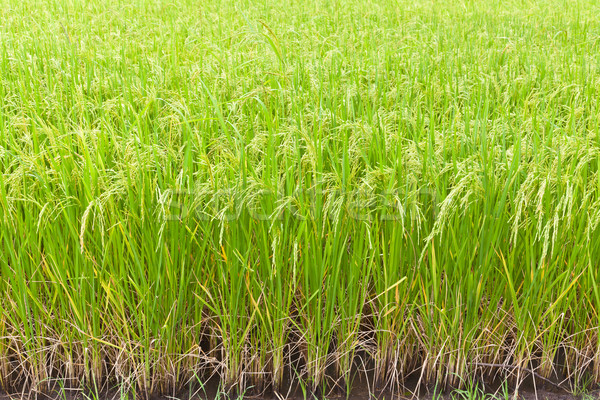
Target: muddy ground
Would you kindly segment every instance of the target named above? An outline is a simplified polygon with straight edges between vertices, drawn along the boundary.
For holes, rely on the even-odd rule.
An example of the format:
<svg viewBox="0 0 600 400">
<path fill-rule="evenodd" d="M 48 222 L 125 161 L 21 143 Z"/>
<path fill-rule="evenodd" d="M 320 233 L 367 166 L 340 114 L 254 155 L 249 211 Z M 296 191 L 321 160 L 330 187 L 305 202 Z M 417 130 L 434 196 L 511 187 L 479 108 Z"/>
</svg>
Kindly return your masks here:
<svg viewBox="0 0 600 400">
<path fill-rule="evenodd" d="M 31 393 L 4 393 L 0 391 L 0 400 L 15 400 L 19 399 L 42 400 L 119 400 L 123 399 L 162 400 L 227 400 L 226 396 L 219 394 L 219 387 L 218 382 L 210 382 L 202 389 L 190 387 L 179 392 L 161 396 L 138 394 L 130 394 L 126 396 L 116 391 L 106 391 L 99 397 L 88 395 L 78 390 L 55 391 L 51 394 Z M 395 394 L 388 391 L 374 392 L 363 382 L 356 382 L 351 393 L 346 399 L 351 400 L 467 400 L 486 399 L 510 400 L 514 399 L 514 390 L 509 390 L 508 396 L 498 388 L 487 387 L 484 391 L 467 394 L 463 391 L 448 391 L 441 393 L 433 388 L 422 387 L 418 389 L 414 386 Z M 519 387 L 518 398 L 522 400 L 600 400 L 600 389 L 596 388 L 577 395 L 545 383 L 538 383 L 534 386 L 532 382 L 526 382 Z M 278 396 L 271 392 L 258 396 L 254 395 L 244 396 L 249 399 L 260 400 L 280 400 L 284 399 L 297 400 L 305 400 L 305 395 L 300 388 L 292 388 L 289 392 Z M 341 393 L 331 393 L 324 395 L 317 395 L 319 399 L 343 400 L 347 397 Z"/>
</svg>

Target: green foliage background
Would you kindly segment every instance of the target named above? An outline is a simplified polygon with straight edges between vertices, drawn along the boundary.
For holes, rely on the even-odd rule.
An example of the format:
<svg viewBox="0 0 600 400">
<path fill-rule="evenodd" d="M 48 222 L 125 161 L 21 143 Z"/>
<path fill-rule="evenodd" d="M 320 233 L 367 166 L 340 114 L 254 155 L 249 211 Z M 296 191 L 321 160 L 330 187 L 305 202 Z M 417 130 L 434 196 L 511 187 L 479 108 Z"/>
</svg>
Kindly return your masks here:
<svg viewBox="0 0 600 400">
<path fill-rule="evenodd" d="M 502 363 L 535 369 L 545 377 L 558 367 L 574 379 L 600 380 L 598 261 L 600 256 L 599 6 L 593 1 L 284 1 L 264 2 L 172 1 L 2 1 L 0 10 L 0 385 L 46 391 L 58 383 L 99 388 L 115 383 L 149 392 L 166 392 L 197 378 L 203 381 L 216 372 L 227 388 L 281 388 L 286 374 L 314 389 L 352 386 L 352 365 L 373 362 L 371 377 L 380 386 L 397 388 L 416 367 L 423 381 L 454 385 L 481 372 L 495 372 L 477 363 Z M 566 367 L 555 364 L 558 350 L 566 353 Z"/>
</svg>

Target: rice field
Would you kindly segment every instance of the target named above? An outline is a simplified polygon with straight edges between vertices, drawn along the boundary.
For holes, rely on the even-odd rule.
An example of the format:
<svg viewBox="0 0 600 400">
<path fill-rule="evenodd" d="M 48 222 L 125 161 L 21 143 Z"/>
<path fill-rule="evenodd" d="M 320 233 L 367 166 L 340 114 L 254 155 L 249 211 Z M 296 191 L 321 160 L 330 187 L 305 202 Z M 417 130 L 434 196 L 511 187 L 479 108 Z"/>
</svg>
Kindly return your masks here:
<svg viewBox="0 0 600 400">
<path fill-rule="evenodd" d="M 393 0 L 237 1 L 1 0 L 0 17 L 0 389 L 40 393 L 63 387 L 100 391 L 113 386 L 145 395 L 167 393 L 217 377 L 225 393 L 285 393 L 293 381 L 308 393 L 348 392 L 359 377 L 378 387 L 400 392 L 408 376 L 437 387 L 461 387 L 470 380 L 499 375 L 516 385 L 534 371 L 542 378 L 563 374 L 572 389 L 582 382 L 600 383 L 600 6 L 594 1 L 531 0 Z"/>
</svg>

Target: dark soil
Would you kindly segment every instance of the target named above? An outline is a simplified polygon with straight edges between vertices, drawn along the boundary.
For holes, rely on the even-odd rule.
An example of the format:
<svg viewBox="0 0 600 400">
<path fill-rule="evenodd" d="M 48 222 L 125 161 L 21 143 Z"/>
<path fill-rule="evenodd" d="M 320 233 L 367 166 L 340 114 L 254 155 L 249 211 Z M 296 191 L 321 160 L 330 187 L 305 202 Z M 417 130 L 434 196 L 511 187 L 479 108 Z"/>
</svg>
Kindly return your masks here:
<svg viewBox="0 0 600 400">
<path fill-rule="evenodd" d="M 228 400 L 227 396 L 218 393 L 218 384 L 213 382 L 206 385 L 203 390 L 189 388 L 171 395 L 156 396 L 132 393 L 125 397 L 117 391 L 107 392 L 98 397 L 90 395 L 86 396 L 82 391 L 68 390 L 62 392 L 56 391 L 50 394 L 30 393 L 17 393 L 9 394 L 0 392 L 0 400 L 15 400 L 19 399 L 42 400 L 119 400 L 123 399 L 164 400 Z M 479 399 L 492 400 L 492 396 L 499 400 L 514 400 L 514 391 L 509 391 L 508 398 L 500 391 L 487 390 L 475 396 L 463 394 L 465 392 L 449 390 L 443 393 L 436 392 L 434 388 L 422 388 L 420 394 L 413 386 L 413 390 L 407 389 L 403 392 L 394 394 L 387 391 L 376 393 L 369 389 L 368 385 L 359 382 L 354 384 L 353 389 L 347 400 L 452 400 L 475 400 Z M 600 390 L 596 390 L 583 394 L 577 395 L 546 385 L 537 385 L 537 390 L 531 385 L 527 384 L 521 386 L 519 390 L 518 399 L 523 400 L 593 400 L 600 399 Z M 260 396 L 245 396 L 249 399 L 262 400 L 304 400 L 304 393 L 298 388 L 292 388 L 289 393 L 282 394 L 278 396 L 272 393 Z M 342 394 L 330 394 L 316 396 L 322 399 L 342 400 L 347 398 Z"/>
</svg>

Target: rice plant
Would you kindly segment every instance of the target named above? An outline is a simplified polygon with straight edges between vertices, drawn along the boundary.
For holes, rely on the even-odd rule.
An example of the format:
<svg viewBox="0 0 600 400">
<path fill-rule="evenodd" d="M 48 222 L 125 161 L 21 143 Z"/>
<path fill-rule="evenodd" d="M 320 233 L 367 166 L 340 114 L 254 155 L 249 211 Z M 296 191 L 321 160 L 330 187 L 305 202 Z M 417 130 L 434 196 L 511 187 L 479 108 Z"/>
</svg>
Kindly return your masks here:
<svg viewBox="0 0 600 400">
<path fill-rule="evenodd" d="M 309 3 L 274 1 L 270 3 L 178 0 L 173 2 L 52 0 L 45 2 L 4 0 L 0 9 L 0 385 L 4 391 L 48 392 L 76 388 L 98 393 L 116 386 L 140 394 L 169 393 L 216 378 L 228 394 L 284 392 L 297 383 L 310 394 L 349 393 L 356 378 L 367 379 L 378 389 L 400 390 L 409 376 L 440 388 L 461 388 L 476 377 L 503 374 L 516 386 L 528 376 L 567 378 L 563 385 L 600 384 L 600 84 L 598 3 L 588 1 L 413 1 L 319 0 Z"/>
</svg>

